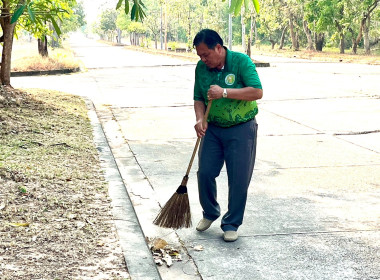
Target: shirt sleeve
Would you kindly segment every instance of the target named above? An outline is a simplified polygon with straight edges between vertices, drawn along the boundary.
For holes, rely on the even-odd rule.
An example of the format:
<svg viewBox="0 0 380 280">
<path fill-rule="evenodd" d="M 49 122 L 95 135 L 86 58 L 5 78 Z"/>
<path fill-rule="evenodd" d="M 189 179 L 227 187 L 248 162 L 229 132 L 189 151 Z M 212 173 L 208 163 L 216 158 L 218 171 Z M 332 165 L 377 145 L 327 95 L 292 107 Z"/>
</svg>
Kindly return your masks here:
<svg viewBox="0 0 380 280">
<path fill-rule="evenodd" d="M 194 91 L 194 95 L 193 99 L 196 101 L 204 101 L 204 97 L 202 96 L 200 82 L 201 80 L 199 76 L 199 63 L 198 63 L 195 70 L 195 74 Z"/>
<path fill-rule="evenodd" d="M 256 70 L 256 66 L 255 65 L 249 57 L 245 55 L 246 59 L 242 59 L 240 73 L 241 71 L 241 78 L 243 82 L 245 87 L 250 87 L 262 89 L 262 85 L 257 72 Z"/>
</svg>

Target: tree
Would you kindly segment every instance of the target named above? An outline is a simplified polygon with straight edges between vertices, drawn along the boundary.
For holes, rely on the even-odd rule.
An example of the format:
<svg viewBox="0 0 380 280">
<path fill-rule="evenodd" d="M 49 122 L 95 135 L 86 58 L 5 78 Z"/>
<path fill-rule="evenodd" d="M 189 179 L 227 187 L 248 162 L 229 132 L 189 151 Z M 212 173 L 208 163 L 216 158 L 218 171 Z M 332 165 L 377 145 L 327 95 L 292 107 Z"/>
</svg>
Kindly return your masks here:
<svg viewBox="0 0 380 280">
<path fill-rule="evenodd" d="M 16 28 L 21 23 L 20 27 L 22 26 L 37 30 L 49 22 L 53 25 L 58 35 L 62 34 L 55 19 L 61 13 L 66 12 L 61 6 L 62 2 L 60 1 L 47 0 L 43 1 L 19 0 L 1 0 L 1 14 L 0 21 L 3 32 L 3 34 L 0 38 L 0 40 L 3 44 L 0 78 L 3 85 L 10 85 L 11 59 L 13 43 Z M 70 0 L 70 2 L 76 3 L 75 0 Z"/>
<path fill-rule="evenodd" d="M 144 21 L 144 23 L 152 36 L 155 43 L 155 47 L 157 50 L 158 46 L 158 37 L 160 33 L 160 29 L 161 11 L 160 6 L 156 5 L 153 4 L 155 3 L 148 3 L 151 5 L 147 6 L 148 11 L 149 9 L 149 13 L 147 16 Z"/>
<path fill-rule="evenodd" d="M 146 29 L 142 23 L 140 22 L 133 21 L 129 18 L 127 17 L 125 13 L 119 13 L 116 20 L 116 25 L 120 30 L 125 31 L 130 34 L 130 41 L 132 45 L 139 45 L 140 43 L 140 38 L 146 33 Z"/>
<path fill-rule="evenodd" d="M 58 36 L 53 27 L 49 23 L 49 29 L 53 32 L 51 35 L 51 47 L 59 47 L 61 44 L 61 40 L 70 32 L 72 32 L 84 27 L 88 24 L 85 19 L 85 14 L 82 2 L 80 0 L 77 5 L 70 8 L 71 12 L 68 12 L 61 15 L 62 20 L 58 22 L 61 32 L 61 36 Z"/>
<path fill-rule="evenodd" d="M 325 41 L 325 32 L 328 32 L 329 26 L 333 23 L 327 19 L 327 14 L 323 10 L 323 5 L 321 6 L 318 1 L 308 0 L 303 0 L 304 6 L 303 5 L 304 11 L 304 18 L 308 23 L 308 28 L 314 31 L 315 49 L 318 51 L 322 51 Z M 329 9 L 333 9 L 333 7 L 329 5 Z"/>
<path fill-rule="evenodd" d="M 75 2 L 77 1 L 69 0 L 50 1 L 38 0 L 30 1 L 30 7 L 32 7 L 31 13 L 35 13 L 35 20 L 30 15 L 30 13 L 20 16 L 17 26 L 21 29 L 27 31 L 33 35 L 38 39 L 38 51 L 41 56 L 48 56 L 48 36 L 52 38 L 53 42 L 57 42 L 60 35 L 69 31 L 64 27 L 69 25 L 76 18 L 72 9 L 79 5 Z M 58 36 L 56 29 L 52 23 L 47 17 L 45 11 L 48 11 L 54 14 L 55 22 L 60 33 Z M 81 15 L 84 17 L 83 10 Z M 46 15 L 40 17 L 37 15 Z M 58 43 L 54 44 L 58 45 Z"/>
<path fill-rule="evenodd" d="M 300 19 L 301 18 L 303 17 L 302 12 L 296 4 L 295 0 L 279 0 L 283 7 L 285 16 L 288 20 L 289 25 L 288 23 L 290 33 L 290 37 L 292 42 L 292 48 L 295 52 L 299 50 L 299 36 L 298 31 L 299 27 L 297 23 Z"/>
<path fill-rule="evenodd" d="M 78 1 L 76 5 L 66 9 L 68 12 L 62 15 L 62 20 L 60 23 L 60 27 L 62 34 L 66 34 L 70 32 L 75 31 L 82 27 L 86 25 L 87 23 L 85 19 L 85 13 L 82 1 Z M 70 14 L 69 10 L 71 10 Z"/>
<path fill-rule="evenodd" d="M 116 8 L 117 9 L 124 7 L 124 10 L 127 15 L 131 12 L 131 20 L 143 20 L 146 16 L 145 12 L 144 11 L 145 6 L 143 2 L 140 0 L 118 0 Z M 232 0 L 231 2 L 230 13 L 234 12 L 235 16 L 239 14 L 242 6 L 244 2 L 244 4 L 247 10 L 249 6 L 249 3 L 252 3 L 257 13 L 259 13 L 260 7 L 259 0 Z M 130 2 L 133 2 L 132 9 L 130 9 Z M 207 0 L 203 1 L 207 2 Z M 221 1 L 225 2 L 225 0 Z"/>
<path fill-rule="evenodd" d="M 100 22 L 99 27 L 103 35 L 110 41 L 112 41 L 116 30 L 116 26 L 117 12 L 113 9 L 106 9 L 102 11 L 100 18 Z"/>
<path fill-rule="evenodd" d="M 370 26 L 370 21 L 371 15 L 377 7 L 380 0 L 359 0 L 355 6 L 357 11 L 359 22 L 358 26 L 359 30 L 355 39 L 355 31 L 351 28 L 350 29 L 353 37 L 352 42 L 353 42 L 352 47 L 352 51 L 355 55 L 357 52 L 357 47 L 360 42 L 363 38 L 364 33 L 364 39 L 365 53 L 370 54 L 369 34 Z"/>
<path fill-rule="evenodd" d="M 306 0 L 305 7 L 305 18 L 309 23 L 309 27 L 316 32 L 320 34 L 326 32 L 332 33 L 331 39 L 333 40 L 337 39 L 339 43 L 340 53 L 344 53 L 345 49 L 345 37 L 348 31 L 349 27 L 353 20 L 351 11 L 352 9 L 350 3 L 351 0 L 319 0 L 321 1 Z M 324 40 L 324 36 L 320 36 L 320 40 Z"/>
<path fill-rule="evenodd" d="M 282 44 L 279 48 L 282 48 L 284 38 L 283 31 L 287 27 L 289 23 L 285 19 L 283 15 L 283 6 L 278 2 L 270 0 L 262 0 L 261 11 L 258 17 L 260 24 L 258 30 L 264 37 L 267 40 L 271 43 L 273 49 L 275 45 L 281 40 Z"/>
</svg>

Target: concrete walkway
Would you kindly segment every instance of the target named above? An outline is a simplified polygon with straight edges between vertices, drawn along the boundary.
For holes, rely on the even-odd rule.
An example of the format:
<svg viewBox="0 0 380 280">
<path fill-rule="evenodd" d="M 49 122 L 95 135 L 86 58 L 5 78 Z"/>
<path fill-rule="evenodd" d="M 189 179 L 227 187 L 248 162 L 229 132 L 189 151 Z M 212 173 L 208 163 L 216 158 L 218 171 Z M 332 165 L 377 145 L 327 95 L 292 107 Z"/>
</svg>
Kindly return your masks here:
<svg viewBox="0 0 380 280">
<path fill-rule="evenodd" d="M 72 48 L 94 68 L 85 73 L 53 77 L 28 77 L 12 78 L 13 87 L 39 87 L 52 88 L 88 97 L 94 103 L 98 119 L 108 141 L 103 151 L 108 151 L 109 168 L 117 187 L 115 192 L 119 199 L 114 199 L 115 210 L 130 209 L 123 212 L 115 212 L 115 220 L 122 222 L 120 237 L 132 279 L 317 279 L 380 279 L 380 104 L 378 80 L 380 67 L 350 64 L 281 62 L 271 61 L 271 67 L 258 69 L 264 88 L 264 97 L 259 103 L 260 112 L 257 118 L 259 126 L 257 163 L 251 185 L 244 223 L 239 230 L 240 238 L 234 243 L 224 243 L 218 219 L 207 232 L 199 233 L 194 228 L 175 231 L 159 228 L 151 224 L 159 210 L 176 190 L 186 170 L 195 142 L 192 94 L 194 66 L 184 61 L 123 50 L 119 47 L 103 46 L 90 41 L 77 41 Z M 148 249 L 144 238 L 159 238 L 180 250 L 183 260 L 170 266 L 152 267 L 152 259 L 146 259 Z M 201 217 L 195 174 L 197 163 L 195 161 L 188 185 L 194 225 Z M 226 212 L 227 181 L 224 169 L 218 179 L 221 209 Z M 141 257 L 131 247 L 138 246 Z M 127 187 L 125 194 L 120 186 Z"/>
</svg>

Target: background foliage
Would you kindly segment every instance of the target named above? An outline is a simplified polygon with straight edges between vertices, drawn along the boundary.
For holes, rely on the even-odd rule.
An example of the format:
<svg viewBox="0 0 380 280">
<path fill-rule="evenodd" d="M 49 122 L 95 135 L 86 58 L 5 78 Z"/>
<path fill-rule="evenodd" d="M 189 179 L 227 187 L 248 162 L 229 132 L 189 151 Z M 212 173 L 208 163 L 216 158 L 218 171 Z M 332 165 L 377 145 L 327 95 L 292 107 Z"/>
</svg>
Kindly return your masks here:
<svg viewBox="0 0 380 280">
<path fill-rule="evenodd" d="M 373 50 L 379 49 L 380 31 L 380 17 L 379 0 L 260 0 L 260 13 L 257 14 L 251 1 L 242 1 L 234 7 L 232 21 L 232 45 L 245 44 L 250 38 L 252 45 L 269 44 L 274 48 L 291 48 L 295 50 L 302 48 L 321 51 L 324 47 L 339 47 L 341 54 L 348 50 L 356 53 L 358 48 L 363 52 L 369 53 Z M 228 25 L 229 1 L 215 0 L 195 0 L 191 1 L 183 0 L 144 0 L 143 9 L 147 16 L 138 24 L 130 20 L 130 16 L 126 16 L 123 8 L 124 2 L 120 1 L 120 7 L 116 21 L 116 28 L 134 45 L 147 45 L 147 42 L 154 42 L 155 48 L 160 48 L 161 38 L 167 48 L 166 42 L 173 42 L 187 44 L 190 48 L 192 39 L 201 28 L 211 28 L 219 32 L 227 44 L 228 40 Z M 107 28 L 99 28 L 95 31 L 104 38 L 107 32 Z M 100 19 L 108 17 L 106 9 L 100 14 Z"/>
</svg>

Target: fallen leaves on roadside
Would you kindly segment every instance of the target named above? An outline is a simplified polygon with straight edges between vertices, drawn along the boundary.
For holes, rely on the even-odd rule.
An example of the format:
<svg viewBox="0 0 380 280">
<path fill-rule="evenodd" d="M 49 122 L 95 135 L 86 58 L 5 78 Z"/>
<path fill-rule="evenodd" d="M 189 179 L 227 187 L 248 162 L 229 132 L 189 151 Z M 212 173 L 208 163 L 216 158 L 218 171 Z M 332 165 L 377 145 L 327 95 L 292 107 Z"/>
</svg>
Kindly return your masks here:
<svg viewBox="0 0 380 280">
<path fill-rule="evenodd" d="M 148 237 L 148 241 L 149 247 L 152 253 L 154 260 L 157 265 L 162 266 L 165 262 L 167 267 L 169 267 L 173 265 L 173 261 L 182 261 L 182 257 L 179 250 L 169 245 L 165 240 L 160 238 L 156 238 L 150 239 Z"/>
<path fill-rule="evenodd" d="M 0 269 L 0 279 L 126 279 L 129 275 L 112 220 L 110 200 L 107 194 L 107 184 L 104 178 L 97 151 L 93 141 L 92 127 L 87 114 L 87 108 L 82 98 L 47 90 L 32 90 L 28 93 L 6 88 L 0 86 Z"/>
<path fill-rule="evenodd" d="M 153 241 L 153 245 L 152 250 L 156 251 L 162 249 L 164 249 L 168 244 L 165 240 L 158 238 L 159 239 L 154 239 Z"/>
<path fill-rule="evenodd" d="M 30 223 L 8 223 L 8 225 L 15 227 L 29 227 Z"/>
<path fill-rule="evenodd" d="M 197 245 L 193 247 L 195 251 L 203 251 L 204 249 L 205 248 L 201 245 Z"/>
</svg>

